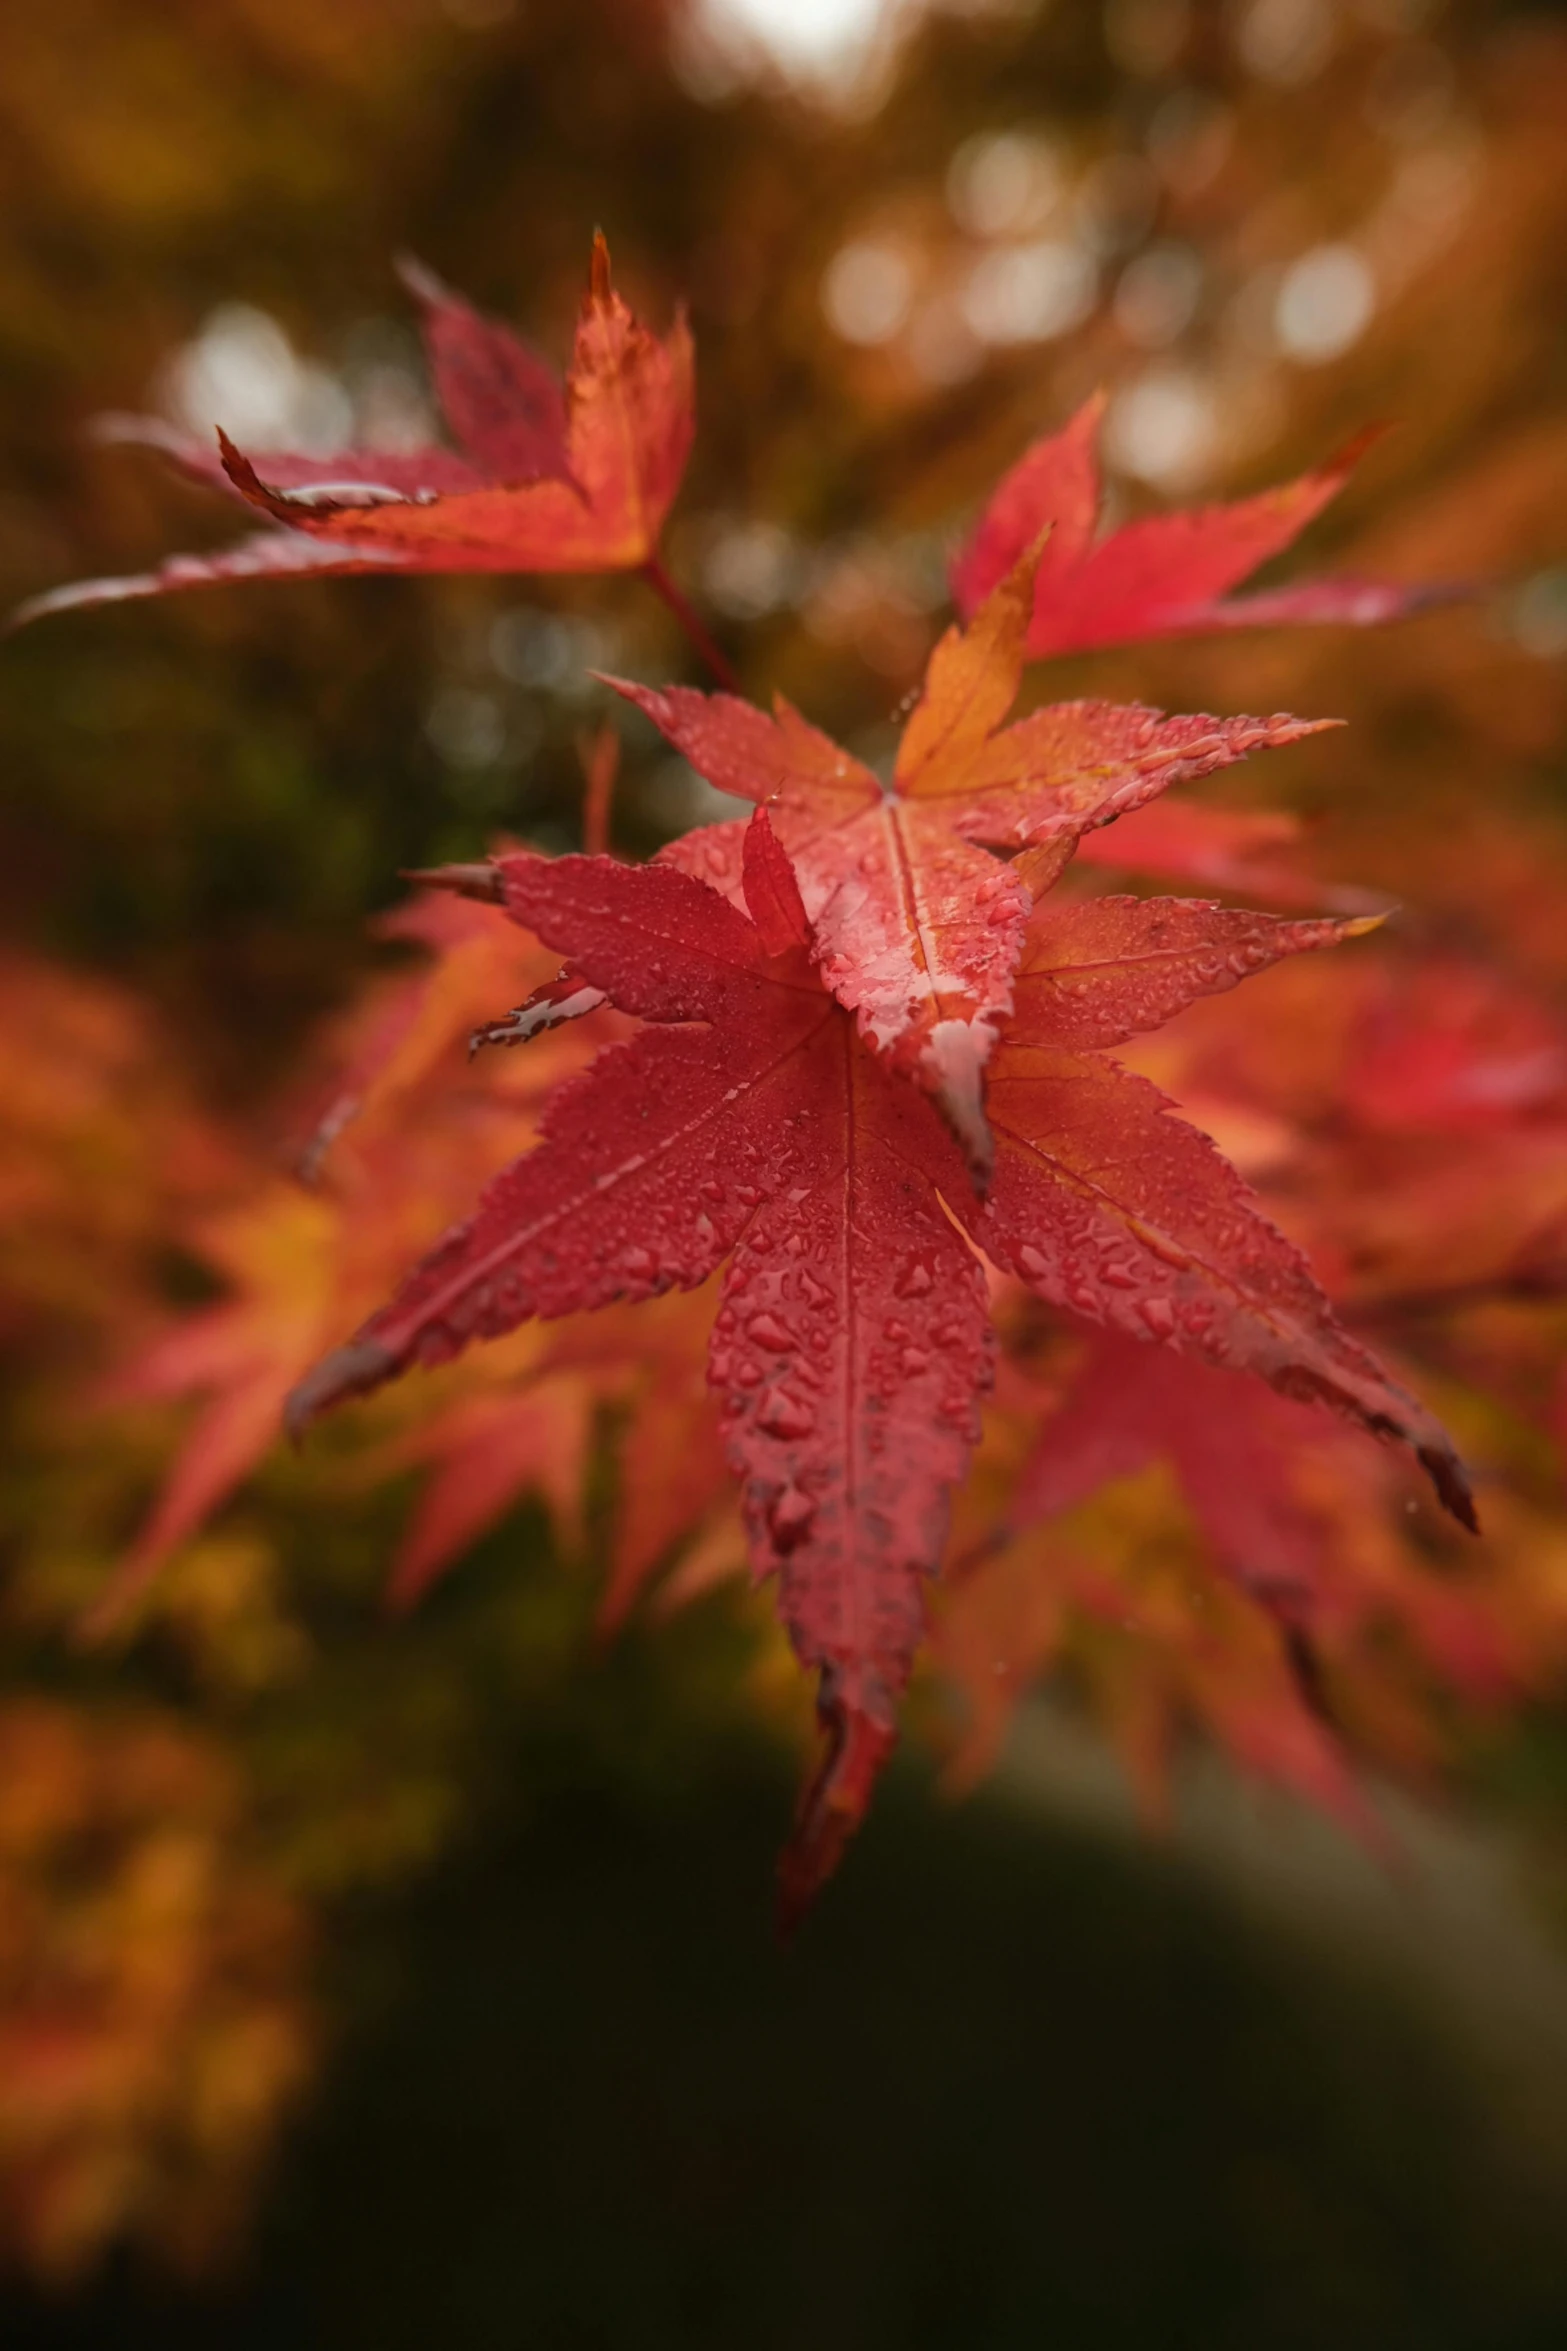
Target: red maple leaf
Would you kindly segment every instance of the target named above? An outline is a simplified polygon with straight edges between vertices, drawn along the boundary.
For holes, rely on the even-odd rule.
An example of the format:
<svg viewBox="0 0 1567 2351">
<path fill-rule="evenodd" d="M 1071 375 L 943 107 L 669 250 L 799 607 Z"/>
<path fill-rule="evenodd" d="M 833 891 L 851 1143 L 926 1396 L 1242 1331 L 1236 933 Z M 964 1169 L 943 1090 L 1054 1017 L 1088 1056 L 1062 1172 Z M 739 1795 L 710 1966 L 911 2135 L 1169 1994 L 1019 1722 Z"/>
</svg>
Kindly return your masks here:
<svg viewBox="0 0 1567 2351">
<path fill-rule="evenodd" d="M 1009 1528 L 1065 1512 L 1113 1480 L 1132 1475 L 1154 1459 L 1167 1459 L 1218 1560 L 1235 1581 L 1290 1625 L 1305 1630 L 1313 1624 L 1323 1581 L 1325 1530 L 1305 1513 L 1286 1473 L 1291 1452 L 1316 1432 L 1316 1419 L 1252 1381 L 1212 1367 L 1198 1371 L 1170 1354 L 1098 1332 L 1066 1402 L 1047 1422 L 1014 1490 L 1006 1515 Z"/>
<path fill-rule="evenodd" d="M 998 1147 L 994 1185 L 981 1205 L 941 1120 L 821 985 L 800 892 L 763 811 L 745 836 L 745 911 L 685 873 L 589 858 L 498 860 L 508 911 L 569 957 L 586 982 L 651 1025 L 554 1096 L 536 1149 L 506 1170 L 385 1306 L 298 1388 L 290 1408 L 296 1430 L 326 1406 L 525 1321 L 696 1286 L 729 1260 L 709 1355 L 731 1461 L 740 1476 L 754 1571 L 778 1576 L 781 1611 L 800 1661 L 816 1672 L 829 1754 L 805 1800 L 782 1867 L 784 1913 L 794 1916 L 837 1862 L 895 1737 L 895 1708 L 923 1632 L 922 1580 L 939 1565 L 948 1493 L 965 1469 L 992 1360 L 984 1281 L 970 1239 L 1044 1298 L 1124 1332 L 1262 1373 L 1287 1393 L 1321 1400 L 1417 1449 L 1452 1509 L 1468 1517 L 1468 1488 L 1444 1431 L 1338 1324 L 1299 1254 L 1260 1214 L 1236 1174 L 1152 1086 L 1082 1048 L 1143 1027 L 1271 959 L 1343 934 L 1344 926 L 1126 901 L 1038 912 L 1019 977 L 1020 1012 L 999 1040 L 988 1087 Z"/>
<path fill-rule="evenodd" d="M 590 572 L 654 567 L 659 535 L 678 489 L 693 434 L 692 348 L 683 317 L 662 341 L 637 320 L 612 287 L 607 246 L 599 236 L 564 388 L 545 362 L 505 328 L 482 317 L 419 266 L 405 264 L 404 277 L 424 307 L 427 348 L 436 388 L 458 451 L 432 446 L 405 453 L 348 450 L 323 458 L 267 454 L 253 462 L 220 432 L 212 451 L 152 419 L 110 419 L 112 436 L 156 445 L 199 480 L 228 489 L 284 526 L 210 556 L 174 556 L 149 575 L 77 583 L 42 595 L 19 609 L 18 623 L 58 610 L 242 578 L 378 571 Z"/>
<path fill-rule="evenodd" d="M 549 1501 L 557 1526 L 575 1528 L 595 1399 L 587 1382 L 548 1364 L 524 1384 L 464 1396 L 393 1448 L 388 1463 L 428 1462 L 434 1465 L 393 1563 L 386 1599 L 394 1609 L 410 1608 L 527 1491 L 536 1490 Z"/>
<path fill-rule="evenodd" d="M 1162 1811 L 1173 1735 L 1182 1716 L 1202 1722 L 1241 1764 L 1323 1803 L 1362 1836 L 1375 1828 L 1351 1769 L 1348 1746 L 1366 1742 L 1417 1770 L 1432 1758 L 1423 1702 L 1435 1680 L 1484 1708 L 1529 1687 L 1551 1638 L 1508 1594 L 1494 1555 L 1479 1582 L 1431 1565 L 1432 1529 L 1413 1539 L 1384 1460 L 1353 1431 L 1237 1372 L 1091 1330 L 1066 1393 L 1044 1420 L 993 1529 L 964 1548 L 937 1624 L 939 1652 L 965 1703 L 954 1770 L 967 1783 L 992 1762 L 1026 1684 L 1048 1667 L 1086 1672 L 1148 1802 Z M 1157 1464 L 1168 1469 L 1219 1578 L 1190 1555 L 1159 1486 L 1129 1486 Z M 1005 1365 L 1002 1393 L 1033 1422 L 1041 1399 L 1035 1384 Z M 1058 1522 L 1113 1487 L 1089 1525 Z"/>
<path fill-rule="evenodd" d="M 1411 1572 L 1375 1577 L 1343 1538 L 1345 1521 L 1368 1525 L 1377 1518 L 1376 1459 L 1352 1435 L 1254 1381 L 1211 1365 L 1194 1366 L 1161 1349 L 1135 1347 L 1106 1330 L 1095 1333 L 1067 1400 L 1047 1421 L 1014 1489 L 1005 1519 L 1009 1530 L 1068 1511 L 1107 1483 L 1134 1474 L 1155 1459 L 1167 1460 L 1218 1564 L 1238 1587 L 1267 1608 L 1295 1642 L 1329 1631 L 1341 1639 L 1365 1616 L 1399 1616 L 1434 1663 L 1474 1697 L 1494 1696 L 1509 1685 L 1510 1667 L 1498 1629 L 1455 1582 Z M 1313 1484 L 1331 1495 L 1336 1508 L 1325 1510 Z M 1313 1652 L 1297 1651 L 1310 1669 Z"/>
<path fill-rule="evenodd" d="M 1012 1000 L 1011 983 L 1035 892 L 1058 873 L 1081 835 L 1155 799 L 1173 783 L 1208 774 L 1259 748 L 1288 744 L 1332 722 L 1163 714 L 1141 706 L 1080 701 L 1044 707 L 1005 727 L 1021 679 L 1037 552 L 1029 549 L 994 589 L 967 628 L 951 628 L 936 646 L 901 742 L 890 784 L 814 728 L 780 697 L 771 715 L 730 696 L 612 681 L 718 789 L 765 805 L 797 875 L 825 980 L 870 1042 L 937 1095 L 980 1173 L 990 1160 L 981 1102 L 981 1070 Z M 1021 876 L 996 860 L 990 849 L 1030 853 Z"/>
<path fill-rule="evenodd" d="M 577 1056 L 578 1039 L 556 1040 L 542 1062 L 520 1066 L 481 1093 L 472 1080 L 461 1042 L 499 991 L 528 983 L 549 960 L 514 928 L 448 894 L 424 899 L 380 919 L 379 930 L 434 951 L 422 973 L 374 986 L 349 1025 L 351 1033 L 303 1160 L 312 1188 L 279 1181 L 272 1170 L 241 1199 L 182 1228 L 181 1241 L 222 1282 L 226 1296 L 179 1319 L 124 1365 L 109 1392 L 121 1402 L 199 1398 L 198 1407 L 143 1526 L 94 1606 L 89 1629 L 106 1630 L 123 1618 L 173 1551 L 195 1534 L 274 1446 L 284 1400 L 344 1318 L 377 1297 L 413 1248 L 452 1214 L 484 1167 L 531 1133 L 538 1098 Z M 533 1454 L 518 1451 L 509 1494 L 538 1482 L 559 1499 L 551 1458 L 566 1447 L 560 1427 L 541 1424 Z"/>
<path fill-rule="evenodd" d="M 1106 401 L 1101 394 L 1089 400 L 1060 432 L 1037 441 L 1001 481 L 951 570 L 953 597 L 962 613 L 973 612 L 1047 526 L 1052 530 L 1037 577 L 1026 651 L 1037 659 L 1150 637 L 1248 627 L 1330 622 L 1371 625 L 1416 612 L 1460 590 L 1358 578 L 1319 579 L 1238 599 L 1229 593 L 1290 544 L 1340 491 L 1372 435 L 1362 435 L 1331 461 L 1278 488 L 1233 503 L 1139 519 L 1095 540 L 1102 494 L 1095 447 Z"/>
<path fill-rule="evenodd" d="M 655 1571 L 729 1487 L 712 1394 L 702 1372 L 712 1303 L 698 1294 L 674 1295 L 655 1307 L 644 1307 L 630 1329 L 612 1311 L 567 1325 L 544 1353 L 487 1390 L 465 1392 L 386 1449 L 382 1465 L 430 1464 L 432 1471 L 393 1565 L 387 1600 L 396 1609 L 415 1604 L 528 1491 L 546 1497 L 558 1527 L 570 1534 L 580 1530 L 582 1483 L 596 1409 L 613 1400 L 627 1408 L 619 1455 L 621 1492 L 599 1620 L 606 1633 L 618 1627 Z"/>
<path fill-rule="evenodd" d="M 1135 810 L 1114 824 L 1084 836 L 1075 851 L 1079 864 L 1263 897 L 1281 905 L 1324 907 L 1349 914 L 1386 910 L 1386 901 L 1357 886 L 1323 882 L 1298 853 L 1304 830 L 1299 819 L 1285 811 L 1224 808 L 1190 800 L 1162 799 Z"/>
</svg>

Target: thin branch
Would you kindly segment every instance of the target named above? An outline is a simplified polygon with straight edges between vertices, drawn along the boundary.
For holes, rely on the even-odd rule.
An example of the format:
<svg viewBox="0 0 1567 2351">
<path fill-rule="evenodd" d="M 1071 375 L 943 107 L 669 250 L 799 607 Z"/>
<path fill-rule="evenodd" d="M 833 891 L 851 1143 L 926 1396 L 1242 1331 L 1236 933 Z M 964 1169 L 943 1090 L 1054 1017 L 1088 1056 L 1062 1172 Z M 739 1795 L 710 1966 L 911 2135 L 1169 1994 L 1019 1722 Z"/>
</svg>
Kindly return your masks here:
<svg viewBox="0 0 1567 2351">
<path fill-rule="evenodd" d="M 642 568 L 642 575 L 660 597 L 679 624 L 694 648 L 727 692 L 740 692 L 738 679 L 729 662 L 713 641 L 695 610 L 670 577 L 659 555 L 654 554 Z"/>
<path fill-rule="evenodd" d="M 619 760 L 619 738 L 612 726 L 604 725 L 594 735 L 579 734 L 577 748 L 584 775 L 584 791 L 582 829 L 584 853 L 591 855 L 608 854 L 610 809 Z"/>
</svg>

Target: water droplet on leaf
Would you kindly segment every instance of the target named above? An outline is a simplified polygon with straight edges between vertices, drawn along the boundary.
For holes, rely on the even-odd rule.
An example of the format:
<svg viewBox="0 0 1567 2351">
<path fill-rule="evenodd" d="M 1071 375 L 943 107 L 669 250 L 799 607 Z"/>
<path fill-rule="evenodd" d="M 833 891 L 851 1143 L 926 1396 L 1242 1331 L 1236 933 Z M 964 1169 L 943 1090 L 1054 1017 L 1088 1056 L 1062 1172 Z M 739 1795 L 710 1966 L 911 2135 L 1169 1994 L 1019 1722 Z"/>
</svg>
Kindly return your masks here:
<svg viewBox="0 0 1567 2351">
<path fill-rule="evenodd" d="M 803 1438 L 812 1433 L 816 1424 L 815 1412 L 806 1402 L 786 1389 L 777 1389 L 769 1396 L 757 1414 L 757 1425 L 768 1434 L 787 1441 Z"/>
</svg>

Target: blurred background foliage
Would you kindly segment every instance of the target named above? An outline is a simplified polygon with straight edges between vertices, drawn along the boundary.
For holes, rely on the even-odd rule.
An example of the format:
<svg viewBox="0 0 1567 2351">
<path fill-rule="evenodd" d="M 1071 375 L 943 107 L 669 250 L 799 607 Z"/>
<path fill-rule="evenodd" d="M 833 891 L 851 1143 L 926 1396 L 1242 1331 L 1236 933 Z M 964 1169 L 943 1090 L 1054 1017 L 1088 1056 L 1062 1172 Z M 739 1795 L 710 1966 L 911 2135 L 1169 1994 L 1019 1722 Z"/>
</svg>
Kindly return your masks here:
<svg viewBox="0 0 1567 2351">
<path fill-rule="evenodd" d="M 1475 1826 L 1450 1838 L 1411 1815 L 1419 1894 L 1221 1783 L 1185 1789 L 1174 1852 L 1140 1849 L 1072 1720 L 1039 1714 L 987 1802 L 894 1801 L 798 1955 L 770 1951 L 761 1888 L 806 1707 L 755 1607 L 725 1588 L 604 1648 L 592 1620 L 617 1537 L 614 1448 L 595 1444 L 581 1524 L 526 1500 L 415 1619 L 387 1627 L 375 1601 L 410 1508 L 413 1406 L 287 1457 L 174 1558 L 128 1634 L 89 1645 L 80 1619 L 134 1534 L 184 1421 L 175 1388 L 127 1390 L 130 1346 L 251 1277 L 237 1210 L 263 1187 L 292 1232 L 288 1328 L 268 1326 L 256 1385 L 353 1319 L 318 1267 L 326 1246 L 287 1171 L 329 1017 L 407 953 L 368 928 L 406 866 L 477 854 L 500 828 L 561 849 L 579 840 L 581 729 L 608 715 L 587 668 L 696 676 L 665 614 L 636 581 L 350 581 L 214 592 L 46 622 L 0 648 L 0 888 L 15 958 L 0 977 L 0 1329 L 9 1466 L 0 1500 L 0 2240 L 16 2278 L 7 2341 L 166 2343 L 218 2323 L 237 2341 L 832 2344 L 992 2343 L 1546 2345 L 1567 2325 L 1565 1743 L 1549 1704 L 1466 1747 Z M 1106 383 L 1113 512 L 1248 489 L 1295 472 L 1371 419 L 1393 423 L 1307 551 L 1333 568 L 1472 580 L 1474 601 L 1395 630 L 1184 642 L 1058 664 L 1049 690 L 1345 715 L 1353 725 L 1212 796 L 1302 814 L 1311 870 L 1403 900 L 1400 954 L 1468 957 L 1558 1013 L 1567 981 L 1567 34 L 1548 10 L 1437 0 L 979 0 L 947 9 L 636 0 L 61 0 L 8 10 L 0 103 L 0 599 L 222 540 L 231 517 L 147 458 L 93 441 L 95 415 L 143 407 L 262 446 L 416 439 L 429 398 L 392 256 L 411 251 L 560 356 L 597 224 L 644 316 L 688 300 L 699 349 L 699 437 L 668 553 L 754 693 L 778 685 L 856 747 L 874 752 L 944 618 L 946 552 L 1023 443 Z M 1560 1468 L 1546 1440 L 1560 1313 L 1464 1340 L 1509 1364 L 1502 1406 L 1456 1406 L 1466 1442 L 1515 1464 L 1531 1504 L 1502 1535 L 1561 1618 Z M 615 845 L 635 854 L 714 812 L 706 789 L 625 713 Z M 413 1186 L 408 1253 L 531 1113 L 510 1065 L 450 1148 Z M 1165 1488 L 1125 1496 L 1075 1539 L 1146 1558 L 1188 1540 Z M 1319 1013 L 1270 995 L 1293 1074 Z M 633 1406 L 587 1379 L 583 1426 L 604 1436 Z M 407 1157 L 395 1122 L 364 1140 L 358 1181 Z M 1394 1725 L 1376 1751 L 1413 1768 L 1420 1745 Z"/>
</svg>

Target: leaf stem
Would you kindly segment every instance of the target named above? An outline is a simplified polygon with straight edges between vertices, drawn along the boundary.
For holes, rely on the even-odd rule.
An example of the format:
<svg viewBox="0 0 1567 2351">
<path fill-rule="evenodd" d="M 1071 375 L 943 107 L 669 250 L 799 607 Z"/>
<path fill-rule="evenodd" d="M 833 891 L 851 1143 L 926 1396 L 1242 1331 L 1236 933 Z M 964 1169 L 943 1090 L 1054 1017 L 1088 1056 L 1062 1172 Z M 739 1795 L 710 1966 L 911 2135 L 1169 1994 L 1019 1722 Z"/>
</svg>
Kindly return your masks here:
<svg viewBox="0 0 1567 2351">
<path fill-rule="evenodd" d="M 694 648 L 727 692 L 739 693 L 739 682 L 731 665 L 713 641 L 693 607 L 670 577 L 659 554 L 655 553 L 642 568 L 642 575 L 674 616 Z"/>
</svg>

